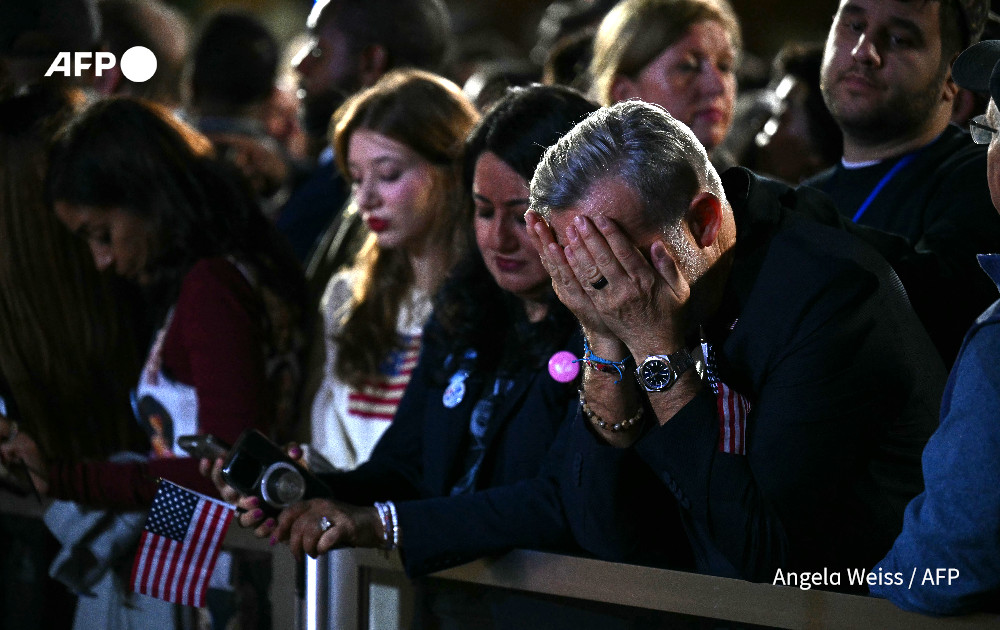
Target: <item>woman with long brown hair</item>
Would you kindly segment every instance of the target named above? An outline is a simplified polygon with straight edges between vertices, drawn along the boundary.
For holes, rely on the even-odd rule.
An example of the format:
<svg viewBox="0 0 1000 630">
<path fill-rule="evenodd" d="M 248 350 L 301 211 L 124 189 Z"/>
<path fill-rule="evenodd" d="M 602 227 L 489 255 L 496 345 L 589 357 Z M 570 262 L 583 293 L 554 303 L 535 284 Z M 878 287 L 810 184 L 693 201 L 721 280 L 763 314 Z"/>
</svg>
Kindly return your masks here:
<svg viewBox="0 0 1000 630">
<path fill-rule="evenodd" d="M 132 402 L 139 424 L 148 432 L 152 448 L 150 461 L 124 464 L 95 461 L 82 462 L 60 456 L 44 443 L 42 434 L 23 428 L 5 449 L 5 456 L 27 463 L 39 490 L 52 496 L 104 507 L 142 507 L 152 499 L 157 476 L 201 488 L 197 466 L 175 442 L 181 434 L 210 433 L 230 443 L 251 426 L 279 438 L 292 417 L 305 290 L 301 269 L 236 175 L 215 157 L 209 140 L 156 104 L 129 99 L 111 99 L 91 104 L 67 124 L 53 143 L 46 180 L 46 193 L 65 229 L 87 243 L 93 260 L 80 264 L 112 272 L 142 292 L 156 329 Z M 77 427 L 61 439 L 76 440 Z"/>
<path fill-rule="evenodd" d="M 17 426 L 35 436 L 43 451 L 69 460 L 104 459 L 116 451 L 138 448 L 144 441 L 128 405 L 128 392 L 139 373 L 139 355 L 132 295 L 125 286 L 97 272 L 85 244 L 69 234 L 45 204 L 44 185 L 49 147 L 58 128 L 73 114 L 79 95 L 36 86 L 26 93 L 0 100 L 0 424 Z M 57 543 L 39 518 L 0 513 L 0 580 L 4 585 L 4 597 L 0 598 L 0 628 L 69 627 L 76 598 L 47 574 L 57 548 Z M 22 468 L 0 465 L 0 493 L 29 490 Z M 8 440 L 10 427 L 6 425 L 0 444 Z"/>
<path fill-rule="evenodd" d="M 0 104 L 0 282 L 0 414 L 20 421 L 21 427 L 33 433 L 44 451 L 66 458 L 104 458 L 112 452 L 134 446 L 137 429 L 131 417 L 127 394 L 138 372 L 139 360 L 127 305 L 120 303 L 129 296 L 123 287 L 98 272 L 91 263 L 86 245 L 71 235 L 46 206 L 44 185 L 49 147 L 57 128 L 71 116 L 75 97 L 54 89 L 38 88 L 27 94 L 7 99 Z"/>
<path fill-rule="evenodd" d="M 110 99 L 92 103 L 69 121 L 56 137 L 49 155 L 45 192 L 66 235 L 74 235 L 88 247 L 93 261 L 79 261 L 81 266 L 112 273 L 137 288 L 145 299 L 155 330 L 132 400 L 137 421 L 148 432 L 147 455 L 83 460 L 64 457 L 48 447 L 26 417 L 23 428 L 0 419 L 0 459 L 9 464 L 25 464 L 38 491 L 60 501 L 47 512 L 46 522 L 64 545 L 64 557 L 93 556 L 95 568 L 80 576 L 71 563 L 60 564 L 60 575 L 73 589 L 98 595 L 79 600 L 76 621 L 123 628 L 133 618 L 165 628 L 176 618 L 170 604 L 128 592 L 128 578 L 119 573 L 144 520 L 142 512 L 103 514 L 90 508 L 134 510 L 149 506 L 160 478 L 211 493 L 177 438 L 187 434 L 210 434 L 230 443 L 252 427 L 279 438 L 291 429 L 300 370 L 298 356 L 304 336 L 305 284 L 301 268 L 236 172 L 216 157 L 209 140 L 157 104 L 131 99 Z M 85 427 L 73 427 L 61 440 L 87 439 Z M 215 579 L 226 581 L 230 577 L 223 564 Z"/>
<path fill-rule="evenodd" d="M 353 202 L 370 232 L 354 266 L 333 276 L 320 303 L 325 324 L 326 356 L 323 379 L 312 406 L 313 443 L 337 468 L 350 469 L 365 461 L 392 419 L 419 355 L 423 327 L 431 311 L 431 298 L 460 254 L 460 230 L 466 197 L 461 182 L 462 142 L 479 115 L 457 85 L 436 75 L 418 70 L 392 71 L 373 86 L 348 100 L 333 116 L 333 142 L 339 170 L 352 186 Z"/>
</svg>

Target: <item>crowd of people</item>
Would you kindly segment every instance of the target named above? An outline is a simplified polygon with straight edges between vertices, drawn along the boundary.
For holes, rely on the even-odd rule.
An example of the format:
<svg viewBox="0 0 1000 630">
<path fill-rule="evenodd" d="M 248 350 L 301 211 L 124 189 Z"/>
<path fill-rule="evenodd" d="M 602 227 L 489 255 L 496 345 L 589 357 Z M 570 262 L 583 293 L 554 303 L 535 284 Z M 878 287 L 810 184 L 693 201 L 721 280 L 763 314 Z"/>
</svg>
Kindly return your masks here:
<svg viewBox="0 0 1000 630">
<path fill-rule="evenodd" d="M 239 524 L 302 557 L 332 555 L 341 547 L 396 549 L 418 588 L 420 627 L 523 627 L 541 614 L 550 627 L 653 627 L 664 619 L 593 605 L 574 608 L 522 593 L 449 586 L 423 576 L 480 557 L 525 547 L 773 584 L 781 574 L 867 570 L 908 579 L 832 585 L 932 616 L 1000 610 L 1000 426 L 992 415 L 1000 379 L 990 366 L 997 355 L 1000 210 L 1000 25 L 987 0 L 840 0 L 825 42 L 789 42 L 756 86 L 738 84 L 742 39 L 739 17 L 726 0 L 633 0 L 553 3 L 530 61 L 457 59 L 448 9 L 441 0 L 321 0 L 313 6 L 290 68 L 266 23 L 245 11 L 218 10 L 195 32 L 181 13 L 158 0 L 43 0 L 36 10 L 0 7 L 0 494 L 33 492 L 50 499 L 43 530 L 34 519 L 0 512 L 3 627 L 126 628 L 138 621 L 182 628 L 200 614 L 211 627 L 266 627 L 266 577 L 259 558 L 233 552 L 216 566 L 207 610 L 187 610 L 128 591 L 127 567 L 160 478 L 236 504 Z M 177 438 L 201 433 L 231 446 L 250 428 L 302 455 L 330 493 L 275 510 L 226 483 L 222 457 L 191 456 Z M 60 77 L 45 70 L 60 50 L 120 51 L 146 45 L 163 61 L 154 81 L 134 83 L 119 72 Z M 955 569 L 958 580 L 907 583 L 911 572 Z M 240 600 L 256 602 L 257 615 L 244 615 Z M 67 559 L 93 556 L 98 570 Z"/>
</svg>

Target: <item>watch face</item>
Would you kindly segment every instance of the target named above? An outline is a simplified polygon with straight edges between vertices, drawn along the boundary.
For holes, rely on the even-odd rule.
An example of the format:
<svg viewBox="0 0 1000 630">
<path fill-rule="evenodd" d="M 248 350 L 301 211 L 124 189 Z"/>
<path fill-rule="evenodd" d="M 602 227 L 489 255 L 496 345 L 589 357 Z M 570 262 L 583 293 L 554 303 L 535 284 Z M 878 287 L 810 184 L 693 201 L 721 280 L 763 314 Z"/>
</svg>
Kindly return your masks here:
<svg viewBox="0 0 1000 630">
<path fill-rule="evenodd" d="M 667 361 L 657 358 L 650 358 L 644 361 L 640 369 L 640 374 L 643 385 L 647 390 L 654 391 L 661 391 L 670 387 L 676 379 L 676 373 Z"/>
</svg>

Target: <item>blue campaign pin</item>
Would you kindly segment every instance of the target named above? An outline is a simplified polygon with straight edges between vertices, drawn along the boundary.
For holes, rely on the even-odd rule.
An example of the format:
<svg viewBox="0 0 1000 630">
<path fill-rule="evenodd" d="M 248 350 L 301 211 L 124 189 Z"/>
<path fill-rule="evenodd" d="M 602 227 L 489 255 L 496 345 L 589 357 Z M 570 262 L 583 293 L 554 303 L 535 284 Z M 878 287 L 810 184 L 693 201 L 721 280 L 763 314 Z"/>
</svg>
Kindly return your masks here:
<svg viewBox="0 0 1000 630">
<path fill-rule="evenodd" d="M 450 382 L 443 394 L 442 401 L 447 408 L 454 408 L 462 402 L 466 392 L 465 380 L 470 376 L 472 366 L 477 356 L 476 350 L 471 349 L 466 351 L 460 364 L 458 371 L 450 378 Z"/>
<path fill-rule="evenodd" d="M 466 389 L 464 381 L 464 377 L 460 377 L 460 373 L 455 375 L 444 392 L 442 400 L 444 405 L 448 408 L 453 408 L 460 404 L 465 394 Z"/>
</svg>

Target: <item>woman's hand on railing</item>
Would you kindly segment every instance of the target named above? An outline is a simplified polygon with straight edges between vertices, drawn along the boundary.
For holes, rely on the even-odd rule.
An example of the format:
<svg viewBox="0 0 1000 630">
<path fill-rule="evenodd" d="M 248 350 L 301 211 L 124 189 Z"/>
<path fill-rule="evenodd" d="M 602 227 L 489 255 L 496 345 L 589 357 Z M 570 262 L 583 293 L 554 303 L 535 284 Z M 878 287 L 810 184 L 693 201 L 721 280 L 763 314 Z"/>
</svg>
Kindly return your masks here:
<svg viewBox="0 0 1000 630">
<path fill-rule="evenodd" d="M 344 547 L 382 547 L 384 539 L 383 526 L 375 507 L 356 506 L 327 499 L 312 499 L 289 507 L 279 515 L 277 525 L 270 533 L 272 545 L 279 541 L 287 541 L 294 556 L 301 561 L 304 554 L 314 557 L 334 549 Z"/>
</svg>

